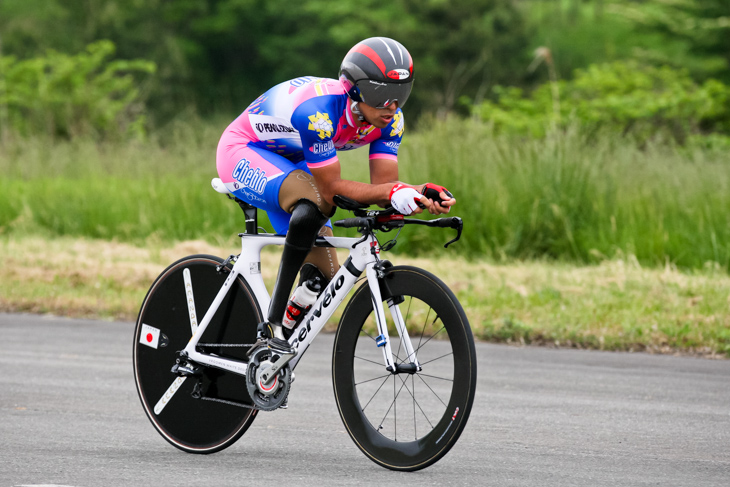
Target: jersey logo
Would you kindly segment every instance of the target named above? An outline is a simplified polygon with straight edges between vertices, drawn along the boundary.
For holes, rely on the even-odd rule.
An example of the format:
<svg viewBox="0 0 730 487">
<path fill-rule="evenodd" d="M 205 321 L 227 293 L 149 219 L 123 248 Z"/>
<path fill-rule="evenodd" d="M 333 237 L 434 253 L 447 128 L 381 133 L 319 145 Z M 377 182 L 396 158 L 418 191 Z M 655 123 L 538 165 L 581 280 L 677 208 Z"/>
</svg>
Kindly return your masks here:
<svg viewBox="0 0 730 487">
<path fill-rule="evenodd" d="M 250 163 L 247 159 L 243 158 L 236 165 L 232 173 L 232 177 L 237 181 L 241 183 L 246 187 L 254 191 L 259 194 L 263 194 L 268 180 L 264 171 L 263 171 L 258 168 L 254 169 L 250 167 Z M 235 186 L 237 190 L 239 188 Z"/>
<path fill-rule="evenodd" d="M 291 126 L 290 121 L 283 118 L 252 113 L 249 116 L 249 121 L 254 132 L 259 140 L 294 139 L 299 140 L 300 136 L 297 130 Z"/>
<path fill-rule="evenodd" d="M 329 117 L 328 113 L 324 113 L 317 112 L 316 115 L 312 115 L 308 117 L 310 121 L 308 128 L 310 130 L 316 131 L 321 140 L 332 136 L 333 129 L 333 125 Z"/>
<path fill-rule="evenodd" d="M 404 129 L 404 122 L 403 117 L 401 112 L 394 114 L 394 120 L 392 126 L 393 128 L 390 134 L 391 137 L 396 136 L 402 136 Z"/>
</svg>

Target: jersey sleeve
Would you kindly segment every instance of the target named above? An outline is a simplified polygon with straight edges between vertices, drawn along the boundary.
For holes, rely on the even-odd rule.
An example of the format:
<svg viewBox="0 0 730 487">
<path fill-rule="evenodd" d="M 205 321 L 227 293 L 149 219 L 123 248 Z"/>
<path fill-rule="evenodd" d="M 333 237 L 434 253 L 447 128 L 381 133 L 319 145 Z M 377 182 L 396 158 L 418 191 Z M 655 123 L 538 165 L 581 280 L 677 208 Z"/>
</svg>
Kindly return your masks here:
<svg viewBox="0 0 730 487">
<path fill-rule="evenodd" d="M 369 155 L 369 159 L 384 159 L 397 160 L 398 151 L 404 131 L 404 118 L 401 109 L 399 108 L 390 124 L 381 130 L 381 134 L 379 138 L 375 140 L 370 144 Z"/>
<path fill-rule="evenodd" d="M 338 115 L 336 103 L 334 103 L 325 96 L 313 98 L 306 101 L 296 108 L 292 117 L 292 125 L 298 130 L 302 143 L 302 149 L 306 163 L 311 168 L 321 167 L 337 162 L 336 149 L 334 143 L 338 120 Z"/>
</svg>

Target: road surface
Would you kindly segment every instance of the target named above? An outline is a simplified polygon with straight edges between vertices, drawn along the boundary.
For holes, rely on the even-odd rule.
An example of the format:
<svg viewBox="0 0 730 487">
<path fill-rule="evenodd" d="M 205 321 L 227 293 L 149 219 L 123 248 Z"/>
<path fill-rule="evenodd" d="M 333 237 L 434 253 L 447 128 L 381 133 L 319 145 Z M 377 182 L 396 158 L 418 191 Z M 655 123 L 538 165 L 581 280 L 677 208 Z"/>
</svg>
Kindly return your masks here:
<svg viewBox="0 0 730 487">
<path fill-rule="evenodd" d="M 551 486 L 730 486 L 730 361 L 665 356 L 478 344 L 478 391 L 469 423 L 456 446 L 437 464 L 416 473 L 391 472 L 371 462 L 356 448 L 341 424 L 334 400 L 330 376 L 332 334 L 319 337 L 298 367 L 287 410 L 259 414 L 249 431 L 231 448 L 209 456 L 191 455 L 178 451 L 161 438 L 148 421 L 136 396 L 131 363 L 133 324 L 0 313 L 0 486 L 61 485 L 84 487 L 211 485 L 215 487 L 265 485 L 327 486 L 370 485 L 428 486 L 436 485 Z"/>
</svg>

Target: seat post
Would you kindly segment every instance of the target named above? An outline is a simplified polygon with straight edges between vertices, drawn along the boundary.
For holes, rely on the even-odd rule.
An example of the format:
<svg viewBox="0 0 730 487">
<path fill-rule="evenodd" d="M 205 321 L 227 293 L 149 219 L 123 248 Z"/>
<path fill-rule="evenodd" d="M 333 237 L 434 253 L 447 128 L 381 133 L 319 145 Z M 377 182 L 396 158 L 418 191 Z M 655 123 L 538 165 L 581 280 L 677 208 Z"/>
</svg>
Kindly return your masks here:
<svg viewBox="0 0 730 487">
<path fill-rule="evenodd" d="M 258 234 L 257 207 L 249 204 L 237 198 L 235 198 L 237 202 L 243 211 L 245 216 L 246 227 L 245 232 L 247 234 Z"/>
</svg>

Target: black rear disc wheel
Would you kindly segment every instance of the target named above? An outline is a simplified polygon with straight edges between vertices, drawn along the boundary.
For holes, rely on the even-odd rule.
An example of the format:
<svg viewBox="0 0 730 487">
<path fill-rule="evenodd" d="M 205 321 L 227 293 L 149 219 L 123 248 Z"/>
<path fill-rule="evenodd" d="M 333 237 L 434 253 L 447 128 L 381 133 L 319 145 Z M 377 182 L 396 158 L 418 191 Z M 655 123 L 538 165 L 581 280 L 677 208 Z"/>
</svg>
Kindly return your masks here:
<svg viewBox="0 0 730 487">
<path fill-rule="evenodd" d="M 192 336 L 191 316 L 187 302 L 191 295 L 186 289 L 186 282 L 190 284 L 198 322 L 202 319 L 229 274 L 227 268 L 220 273 L 216 268 L 224 261 L 217 257 L 206 255 L 194 255 L 182 259 L 172 264 L 159 276 L 150 289 L 142 305 L 135 328 L 133 352 L 134 376 L 139 397 L 146 413 L 156 430 L 170 443 L 181 450 L 192 453 L 212 453 L 230 446 L 244 434 L 255 418 L 257 411 L 248 407 L 253 405 L 247 390 L 245 377 L 213 368 L 203 367 L 200 377 L 179 378 L 170 371 L 176 361 L 178 351 L 183 350 Z M 215 346 L 222 344 L 242 345 L 255 343 L 257 324 L 264 319 L 248 284 L 239 276 L 232 285 L 199 343 L 208 344 L 202 350 L 208 353 L 245 361 L 248 348 Z M 172 395 L 169 388 L 177 380 L 179 387 Z"/>
</svg>

